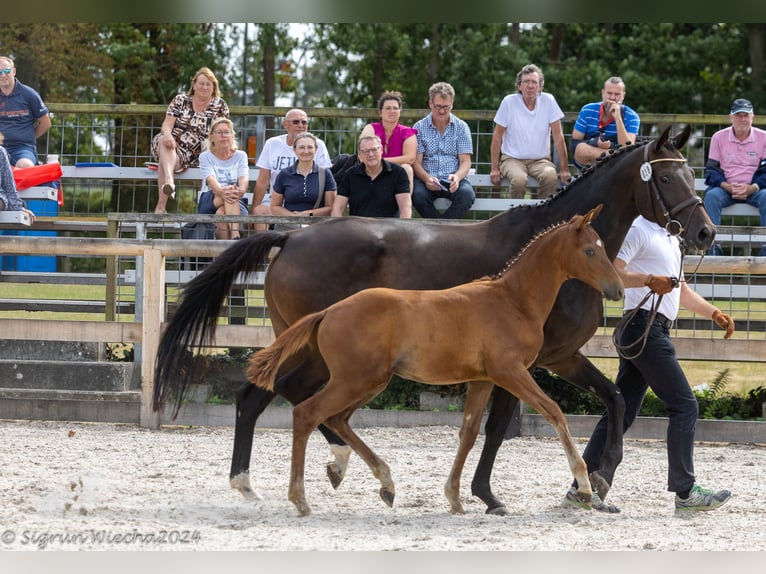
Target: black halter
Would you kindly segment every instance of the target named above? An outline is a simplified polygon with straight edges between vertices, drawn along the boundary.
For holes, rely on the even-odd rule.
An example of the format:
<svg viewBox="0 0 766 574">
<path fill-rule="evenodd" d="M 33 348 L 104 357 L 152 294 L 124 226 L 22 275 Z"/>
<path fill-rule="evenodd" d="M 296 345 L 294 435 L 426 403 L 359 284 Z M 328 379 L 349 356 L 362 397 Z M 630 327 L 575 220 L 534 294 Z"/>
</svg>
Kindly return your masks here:
<svg viewBox="0 0 766 574">
<path fill-rule="evenodd" d="M 652 164 L 660 162 L 687 162 L 686 158 L 657 158 L 652 160 L 648 160 L 648 150 L 650 143 L 644 147 L 644 161 L 640 167 L 640 175 L 642 180 L 646 182 L 647 198 L 652 209 L 657 223 L 664 226 L 665 230 L 672 235 L 679 236 L 683 234 L 685 226 L 674 217 L 688 207 L 693 206 L 687 219 L 687 224 L 692 218 L 695 209 L 702 205 L 702 199 L 696 194 L 669 210 L 659 191 L 659 187 L 654 180 Z"/>
<path fill-rule="evenodd" d="M 681 251 L 681 263 L 678 275 L 672 278 L 677 286 L 683 274 L 684 244 L 682 235 L 685 228 L 674 216 L 689 206 L 694 205 L 686 222 L 690 221 L 695 209 L 703 204 L 702 199 L 696 195 L 680 203 L 670 210 L 661 196 L 657 184 L 654 182 L 652 164 L 659 162 L 681 162 L 686 163 L 687 159 L 679 158 L 659 158 L 652 160 L 648 160 L 648 144 L 644 149 L 644 162 L 640 168 L 640 176 L 646 183 L 647 197 L 652 208 L 658 225 L 664 220 L 664 229 L 669 235 L 679 236 L 679 247 Z M 644 349 L 652 323 L 657 313 L 663 296 L 649 291 L 631 313 L 624 316 L 613 332 L 612 341 L 619 355 L 628 360 L 638 357 Z M 644 331 L 641 337 L 628 345 L 623 345 L 619 342 L 625 327 L 641 308 L 644 303 L 653 296 L 649 317 Z M 635 354 L 628 355 L 626 350 L 635 347 L 640 341 L 641 345 Z M 661 211 L 661 217 L 658 217 L 657 206 Z"/>
</svg>

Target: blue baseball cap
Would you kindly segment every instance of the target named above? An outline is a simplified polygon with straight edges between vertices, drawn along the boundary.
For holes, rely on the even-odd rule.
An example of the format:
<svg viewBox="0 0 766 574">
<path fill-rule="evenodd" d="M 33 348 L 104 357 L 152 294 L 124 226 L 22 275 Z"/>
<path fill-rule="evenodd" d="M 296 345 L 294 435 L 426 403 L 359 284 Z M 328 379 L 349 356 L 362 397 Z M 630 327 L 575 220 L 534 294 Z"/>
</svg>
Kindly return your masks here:
<svg viewBox="0 0 766 574">
<path fill-rule="evenodd" d="M 749 100 L 740 98 L 735 100 L 732 105 L 730 113 L 731 115 L 743 112 L 749 113 L 753 113 L 753 105 Z"/>
</svg>

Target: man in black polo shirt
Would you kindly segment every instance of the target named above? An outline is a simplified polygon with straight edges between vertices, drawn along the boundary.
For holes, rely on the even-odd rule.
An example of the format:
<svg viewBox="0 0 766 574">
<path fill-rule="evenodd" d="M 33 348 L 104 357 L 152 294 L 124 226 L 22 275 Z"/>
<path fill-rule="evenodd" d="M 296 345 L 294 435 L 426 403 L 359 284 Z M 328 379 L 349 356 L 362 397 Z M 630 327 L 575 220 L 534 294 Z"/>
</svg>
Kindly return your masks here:
<svg viewBox="0 0 766 574">
<path fill-rule="evenodd" d="M 372 217 L 390 217 L 411 218 L 412 212 L 412 205 L 409 180 L 403 167 L 383 159 L 381 153 L 382 147 L 380 139 L 376 136 L 365 136 L 359 139 L 358 150 L 359 164 L 349 168 L 339 183 L 331 214 L 335 217 L 342 216 L 348 205 L 350 215 Z"/>
</svg>

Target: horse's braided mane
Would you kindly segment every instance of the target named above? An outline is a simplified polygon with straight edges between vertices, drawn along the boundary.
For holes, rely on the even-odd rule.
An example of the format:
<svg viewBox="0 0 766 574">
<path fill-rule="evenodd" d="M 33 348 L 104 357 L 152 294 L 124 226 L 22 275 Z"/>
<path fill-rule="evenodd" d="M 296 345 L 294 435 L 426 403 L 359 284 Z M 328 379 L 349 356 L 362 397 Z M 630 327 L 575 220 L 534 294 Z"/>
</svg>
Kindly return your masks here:
<svg viewBox="0 0 766 574">
<path fill-rule="evenodd" d="M 531 238 L 515 255 L 511 257 L 497 273 L 477 279 L 477 281 L 488 280 L 495 280 L 503 276 L 516 262 L 535 241 L 567 223 L 567 221 L 561 221 L 545 228 L 540 231 Z"/>
<path fill-rule="evenodd" d="M 551 203 L 585 180 L 615 157 L 623 155 L 631 151 L 649 144 L 656 139 L 652 137 L 638 136 L 635 141 L 629 145 L 611 149 L 603 154 L 592 164 L 584 168 L 569 181 L 566 186 L 540 203 L 533 205 L 522 205 L 511 209 L 535 209 Z M 545 228 L 532 237 L 517 254 L 506 262 L 502 269 L 493 275 L 479 278 L 475 281 L 493 280 L 502 276 L 526 250 L 530 245 L 540 237 L 567 222 L 563 221 Z M 673 141 L 671 137 L 663 144 L 669 149 L 676 149 Z"/>
<path fill-rule="evenodd" d="M 636 142 L 626 146 L 621 146 L 603 153 L 594 163 L 584 168 L 574 175 L 570 181 L 561 189 L 538 204 L 528 205 L 527 204 L 514 207 L 511 209 L 522 209 L 533 210 L 545 205 L 549 204 L 561 196 L 569 192 L 570 188 L 575 188 L 590 177 L 607 163 L 617 156 L 621 156 L 630 151 L 647 145 L 656 139 L 644 136 L 639 136 Z M 671 139 L 664 145 L 672 147 Z"/>
</svg>

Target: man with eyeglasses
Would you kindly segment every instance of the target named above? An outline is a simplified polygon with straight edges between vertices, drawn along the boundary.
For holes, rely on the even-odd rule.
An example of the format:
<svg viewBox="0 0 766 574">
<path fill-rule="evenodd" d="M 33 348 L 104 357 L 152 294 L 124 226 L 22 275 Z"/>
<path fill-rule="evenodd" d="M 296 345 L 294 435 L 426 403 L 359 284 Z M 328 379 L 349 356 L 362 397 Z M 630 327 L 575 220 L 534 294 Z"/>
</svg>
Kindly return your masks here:
<svg viewBox="0 0 766 574">
<path fill-rule="evenodd" d="M 401 166 L 382 158 L 382 143 L 377 135 L 363 135 L 359 138 L 358 155 L 360 162 L 347 170 L 346 176 L 339 181 L 338 188 L 331 215 L 336 218 L 342 216 L 347 206 L 351 216 L 411 218 L 412 206 L 408 175 Z"/>
<path fill-rule="evenodd" d="M 606 80 L 601 92 L 603 100 L 587 104 L 581 108 L 572 132 L 570 147 L 576 166 L 581 169 L 593 163 L 604 153 L 621 146 L 625 146 L 635 143 L 640 124 L 639 114 L 623 103 L 626 93 L 624 81 L 620 77 L 614 76 Z"/>
<path fill-rule="evenodd" d="M 270 207 L 271 193 L 277 175 L 283 168 L 291 166 L 298 160 L 293 148 L 294 139 L 297 135 L 308 130 L 309 120 L 306 112 L 300 109 L 292 109 L 286 114 L 282 124 L 287 133 L 267 139 L 255 165 L 260 170 L 254 186 L 253 206 L 251 211 L 251 215 L 271 215 Z M 319 168 L 329 168 L 332 164 L 325 143 L 317 137 L 317 148 L 314 161 Z M 267 224 L 255 224 L 255 231 L 263 231 L 267 229 Z"/>
<path fill-rule="evenodd" d="M 438 82 L 429 87 L 429 107 L 432 112 L 413 126 L 417 131 L 417 154 L 413 169 L 415 177 L 413 184 L 413 204 L 421 217 L 437 219 L 461 219 L 474 203 L 476 193 L 466 178 L 470 169 L 473 147 L 470 129 L 466 123 L 451 113 L 455 92 L 452 86 L 445 82 Z M 442 213 L 435 207 L 434 200 L 443 196 L 451 201 L 450 206 Z"/>
<path fill-rule="evenodd" d="M 494 186 L 498 186 L 503 175 L 509 180 L 510 198 L 523 199 L 526 193 L 528 176 L 534 177 L 539 183 L 537 194 L 539 198 L 546 198 L 554 193 L 558 184 L 566 184 L 570 177 L 567 152 L 561 121 L 564 115 L 553 95 L 543 91 L 544 77 L 542 70 L 534 64 L 527 64 L 516 75 L 516 93 L 504 97 L 494 117 L 495 124 L 491 142 L 491 161 L 490 180 Z M 551 157 L 551 135 L 557 154 L 558 170 Z"/>
<path fill-rule="evenodd" d="M 38 164 L 36 145 L 36 140 L 47 132 L 51 125 L 49 111 L 37 91 L 19 81 L 16 77 L 16 69 L 13 60 L 7 56 L 0 56 L 0 131 L 5 135 L 5 147 L 9 155 L 11 163 L 17 168 L 31 167 Z"/>
</svg>

